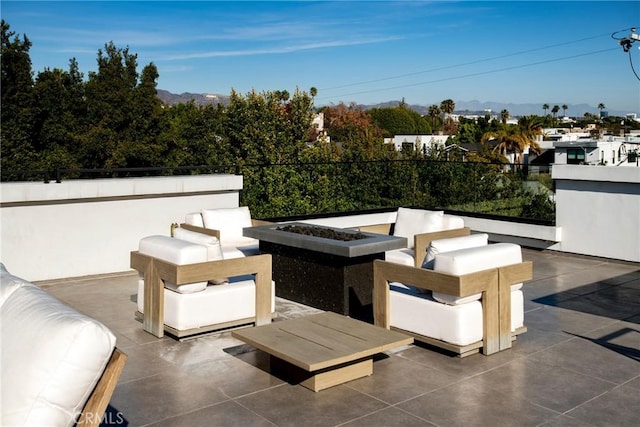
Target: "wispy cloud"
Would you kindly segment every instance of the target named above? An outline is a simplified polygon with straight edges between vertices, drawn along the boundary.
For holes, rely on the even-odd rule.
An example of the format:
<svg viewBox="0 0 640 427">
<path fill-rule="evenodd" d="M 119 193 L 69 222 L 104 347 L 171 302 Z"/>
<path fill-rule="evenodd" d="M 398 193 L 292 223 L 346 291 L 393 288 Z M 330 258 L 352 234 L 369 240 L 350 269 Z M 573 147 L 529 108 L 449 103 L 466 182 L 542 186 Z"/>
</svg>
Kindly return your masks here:
<svg viewBox="0 0 640 427">
<path fill-rule="evenodd" d="M 359 40 L 340 40 L 283 46 L 248 49 L 228 50 L 221 50 L 202 52 L 196 52 L 184 54 L 168 55 L 157 59 L 169 61 L 221 57 L 253 56 L 260 55 L 283 54 L 320 49 L 350 46 L 381 43 L 398 40 L 403 37 L 394 36 L 388 37 Z"/>
</svg>

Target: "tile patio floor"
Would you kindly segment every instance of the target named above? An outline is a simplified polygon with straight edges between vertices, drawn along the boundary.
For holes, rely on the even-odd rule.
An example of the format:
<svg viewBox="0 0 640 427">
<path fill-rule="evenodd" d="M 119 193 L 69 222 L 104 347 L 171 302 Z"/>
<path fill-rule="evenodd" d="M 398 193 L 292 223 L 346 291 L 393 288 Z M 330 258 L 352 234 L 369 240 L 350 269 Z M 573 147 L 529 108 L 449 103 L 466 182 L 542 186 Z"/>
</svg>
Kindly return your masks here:
<svg viewBox="0 0 640 427">
<path fill-rule="evenodd" d="M 480 354 L 461 359 L 416 345 L 399 348 L 375 359 L 373 375 L 316 393 L 268 374 L 268 357 L 231 337 L 229 332 L 219 333 L 180 342 L 168 337 L 159 339 L 143 331 L 140 323 L 134 319 L 137 276 L 132 273 L 39 283 L 50 292 L 73 307 L 102 321 L 117 335 L 118 345 L 129 357 L 105 420 L 114 425 L 147 426 L 481 426 L 640 426 L 640 264 L 525 250 L 525 259 L 534 261 L 534 279 L 525 284 L 525 323 L 529 331 L 520 336 L 512 349 L 487 357 Z M 281 320 L 317 311 L 278 298 L 277 309 Z"/>
</svg>

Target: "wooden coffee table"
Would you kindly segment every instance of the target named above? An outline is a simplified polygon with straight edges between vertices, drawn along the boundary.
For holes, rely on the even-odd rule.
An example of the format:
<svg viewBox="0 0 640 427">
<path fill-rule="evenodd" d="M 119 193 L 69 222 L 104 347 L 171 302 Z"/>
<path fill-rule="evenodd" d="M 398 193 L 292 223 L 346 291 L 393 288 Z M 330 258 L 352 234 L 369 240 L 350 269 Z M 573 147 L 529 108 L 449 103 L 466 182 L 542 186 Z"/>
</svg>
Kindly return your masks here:
<svg viewBox="0 0 640 427">
<path fill-rule="evenodd" d="M 390 349 L 413 343 L 413 338 L 398 332 L 389 330 L 331 312 L 326 312 L 305 317 L 275 322 L 271 324 L 231 332 L 233 336 L 271 355 L 271 368 L 277 370 L 282 369 L 302 385 L 316 392 L 349 381 L 373 374 L 373 356 Z"/>
</svg>

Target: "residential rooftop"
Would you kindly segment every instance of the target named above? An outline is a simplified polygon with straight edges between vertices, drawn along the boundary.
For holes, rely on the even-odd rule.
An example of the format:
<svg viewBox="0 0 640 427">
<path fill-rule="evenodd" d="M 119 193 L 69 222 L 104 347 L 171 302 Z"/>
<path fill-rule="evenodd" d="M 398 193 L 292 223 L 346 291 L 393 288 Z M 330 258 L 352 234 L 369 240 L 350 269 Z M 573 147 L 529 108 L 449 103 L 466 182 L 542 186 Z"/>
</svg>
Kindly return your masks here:
<svg viewBox="0 0 640 427">
<path fill-rule="evenodd" d="M 43 288 L 71 306 L 103 322 L 117 335 L 117 346 L 129 356 L 103 424 L 138 426 L 465 426 L 640 426 L 640 267 L 638 263 L 567 254 L 546 250 L 523 249 L 524 258 L 533 262 L 533 279 L 524 284 L 526 333 L 519 336 L 511 349 L 488 356 L 478 354 L 463 359 L 417 343 L 378 355 L 374 362 L 373 375 L 315 393 L 270 373 L 268 355 L 232 337 L 230 330 L 178 341 L 168 336 L 158 338 L 144 331 L 135 315 L 138 276 L 134 271 L 36 282 Z M 279 298 L 276 300 L 277 321 L 311 314 L 319 310 Z"/>
</svg>

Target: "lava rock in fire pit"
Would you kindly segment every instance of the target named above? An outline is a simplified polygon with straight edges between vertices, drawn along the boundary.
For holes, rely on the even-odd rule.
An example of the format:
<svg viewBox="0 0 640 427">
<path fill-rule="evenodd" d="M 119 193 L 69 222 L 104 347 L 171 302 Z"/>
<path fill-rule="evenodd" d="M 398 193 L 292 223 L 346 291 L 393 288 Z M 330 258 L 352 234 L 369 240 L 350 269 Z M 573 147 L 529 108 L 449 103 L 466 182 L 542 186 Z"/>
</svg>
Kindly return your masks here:
<svg viewBox="0 0 640 427">
<path fill-rule="evenodd" d="M 313 226 L 289 225 L 277 227 L 277 230 L 285 231 L 300 234 L 330 239 L 344 241 L 360 240 L 368 237 L 365 234 L 357 232 L 353 233 L 347 232 L 343 232 L 332 229 Z"/>
</svg>

